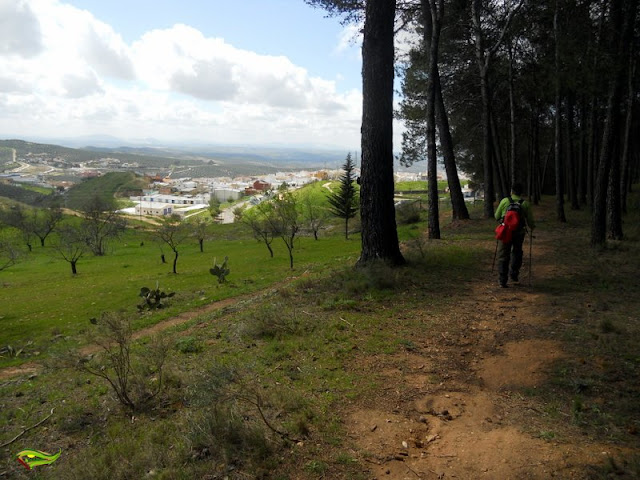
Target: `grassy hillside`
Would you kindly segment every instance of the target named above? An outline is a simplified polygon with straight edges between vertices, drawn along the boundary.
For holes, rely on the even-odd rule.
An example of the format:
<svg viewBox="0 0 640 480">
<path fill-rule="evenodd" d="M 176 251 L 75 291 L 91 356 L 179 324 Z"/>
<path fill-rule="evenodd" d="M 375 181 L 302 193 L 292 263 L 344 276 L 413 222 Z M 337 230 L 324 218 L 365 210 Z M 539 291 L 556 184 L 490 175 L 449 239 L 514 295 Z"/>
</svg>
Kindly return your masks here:
<svg viewBox="0 0 640 480">
<path fill-rule="evenodd" d="M 0 196 L 13 201 L 18 202 L 37 207 L 46 207 L 55 203 L 59 197 L 53 195 L 51 190 L 34 187 L 31 188 L 7 184 L 0 182 Z"/>
<path fill-rule="evenodd" d="M 156 167 L 168 167 L 174 163 L 175 159 L 162 156 L 140 155 L 124 152 L 119 152 L 109 155 L 109 152 L 77 149 L 64 147 L 57 145 L 35 143 L 12 139 L 13 140 L 0 140 L 0 147 L 13 148 L 16 150 L 17 156 L 25 156 L 28 154 L 40 154 L 44 153 L 49 155 L 62 157 L 71 162 L 83 162 L 100 159 L 106 156 L 115 156 L 123 162 L 137 162 L 140 164 Z"/>
<path fill-rule="evenodd" d="M 146 188 L 147 184 L 142 177 L 137 176 L 131 172 L 111 172 L 99 177 L 90 178 L 74 186 L 65 194 L 66 204 L 67 208 L 76 209 L 81 208 L 88 200 L 97 195 L 106 200 L 112 199 L 121 192 L 136 191 Z"/>
<path fill-rule="evenodd" d="M 442 240 L 427 241 L 424 222 L 399 228 L 407 266 L 393 269 L 380 264 L 356 271 L 353 267 L 361 246 L 357 236 L 346 242 L 340 233 L 314 241 L 305 237 L 295 246 L 296 268 L 289 271 L 284 246 L 276 240 L 274 258 L 239 225 L 216 225 L 202 255 L 194 239 L 180 251 L 177 276 L 159 261 L 159 249 L 140 231 L 129 231 L 106 258 L 82 258 L 77 278 L 71 276 L 65 263 L 39 248 L 29 260 L 0 273 L 2 294 L 13 301 L 1 304 L 2 345 L 10 334 L 15 349 L 24 348 L 17 359 L 4 352 L 3 365 L 23 368 L 18 375 L 5 377 L 0 395 L 0 443 L 47 419 L 4 449 L 0 469 L 14 479 L 34 476 L 17 463 L 13 454 L 25 447 L 63 453 L 58 462 L 35 470 L 39 478 L 115 480 L 137 478 L 181 479 L 204 478 L 340 479 L 463 478 L 637 478 L 640 465 L 640 343 L 640 286 L 636 280 L 640 257 L 640 223 L 637 209 L 626 218 L 626 239 L 596 253 L 589 246 L 589 213 L 567 210 L 568 224 L 556 223 L 553 198 L 535 208 L 538 227 L 532 248 L 532 265 L 527 257 L 521 285 L 499 290 L 492 268 L 494 221 L 481 219 L 482 205 L 472 206 L 472 221 L 451 223 L 442 218 Z M 163 378 L 157 369 L 141 369 L 140 377 L 149 388 L 164 378 L 162 393 L 134 412 L 120 405 L 107 381 L 80 369 L 70 358 L 77 347 L 89 345 L 86 333 L 97 329 L 86 319 L 116 309 L 131 313 L 134 328 L 147 334 L 131 345 L 134 368 L 158 354 L 150 327 L 172 316 L 163 333 L 169 345 Z M 163 290 L 176 292 L 167 310 L 141 315 L 134 312 L 139 286 L 154 287 L 157 280 Z M 226 254 L 230 260 L 228 283 L 218 284 L 207 268 Z M 103 359 L 96 351 L 80 365 Z M 317 185 L 306 194 L 323 194 Z"/>
</svg>

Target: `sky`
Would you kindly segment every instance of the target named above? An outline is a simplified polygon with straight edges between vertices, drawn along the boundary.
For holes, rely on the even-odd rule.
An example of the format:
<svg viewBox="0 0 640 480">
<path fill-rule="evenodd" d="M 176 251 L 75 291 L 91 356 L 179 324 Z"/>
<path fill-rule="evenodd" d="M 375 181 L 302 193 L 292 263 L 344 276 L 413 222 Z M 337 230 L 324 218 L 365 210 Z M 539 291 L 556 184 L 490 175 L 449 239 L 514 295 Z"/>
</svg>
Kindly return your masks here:
<svg viewBox="0 0 640 480">
<path fill-rule="evenodd" d="M 359 151 L 362 101 L 361 62 L 359 27 L 341 25 L 339 18 L 327 18 L 325 11 L 313 8 L 299 0 L 0 0 L 0 138 L 66 137 L 109 135 L 132 143 L 151 138 L 161 143 L 188 142 L 331 148 Z"/>
</svg>

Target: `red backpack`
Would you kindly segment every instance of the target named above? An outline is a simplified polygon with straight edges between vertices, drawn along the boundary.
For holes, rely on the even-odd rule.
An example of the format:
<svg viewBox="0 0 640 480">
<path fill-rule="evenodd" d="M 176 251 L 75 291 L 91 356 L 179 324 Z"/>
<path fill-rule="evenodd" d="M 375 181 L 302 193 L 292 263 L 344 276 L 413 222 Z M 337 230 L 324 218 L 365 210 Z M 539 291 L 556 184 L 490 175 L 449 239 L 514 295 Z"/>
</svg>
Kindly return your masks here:
<svg viewBox="0 0 640 480">
<path fill-rule="evenodd" d="M 502 241 L 503 243 L 507 244 L 511 242 L 513 233 L 518 231 L 525 226 L 524 213 L 522 207 L 523 199 L 515 201 L 509 196 L 509 205 L 500 225 L 495 230 L 495 238 Z"/>
</svg>

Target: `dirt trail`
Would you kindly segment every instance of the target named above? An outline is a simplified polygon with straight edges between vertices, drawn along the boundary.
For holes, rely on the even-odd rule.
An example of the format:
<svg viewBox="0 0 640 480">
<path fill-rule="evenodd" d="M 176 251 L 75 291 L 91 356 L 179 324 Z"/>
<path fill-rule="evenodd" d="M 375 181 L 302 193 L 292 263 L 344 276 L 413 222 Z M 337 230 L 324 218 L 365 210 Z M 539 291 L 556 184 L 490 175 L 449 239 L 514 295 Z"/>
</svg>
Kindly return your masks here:
<svg viewBox="0 0 640 480">
<path fill-rule="evenodd" d="M 551 324 L 556 313 L 546 297 L 536 292 L 535 279 L 557 274 L 557 265 L 535 265 L 533 288 L 526 281 L 521 285 L 501 290 L 497 285 L 497 275 L 475 284 L 473 291 L 446 313 L 451 330 L 436 336 L 426 328 L 421 337 L 411 337 L 418 349 L 390 358 L 368 359 L 360 367 L 378 377 L 383 388 L 378 398 L 370 399 L 366 408 L 354 405 L 345 412 L 345 423 L 351 439 L 369 467 L 368 478 L 395 480 L 414 479 L 523 479 L 584 478 L 584 466 L 602 464 L 607 458 L 620 453 L 608 445 L 593 443 L 581 438 L 560 442 L 541 438 L 541 431 L 531 431 L 536 419 L 545 415 L 528 398 L 519 393 L 523 388 L 535 389 L 547 380 L 551 364 L 564 355 L 560 341 L 537 337 L 541 329 Z M 535 247 L 537 257 L 552 244 L 552 238 Z M 529 272 L 523 268 L 523 278 L 527 278 Z"/>
</svg>

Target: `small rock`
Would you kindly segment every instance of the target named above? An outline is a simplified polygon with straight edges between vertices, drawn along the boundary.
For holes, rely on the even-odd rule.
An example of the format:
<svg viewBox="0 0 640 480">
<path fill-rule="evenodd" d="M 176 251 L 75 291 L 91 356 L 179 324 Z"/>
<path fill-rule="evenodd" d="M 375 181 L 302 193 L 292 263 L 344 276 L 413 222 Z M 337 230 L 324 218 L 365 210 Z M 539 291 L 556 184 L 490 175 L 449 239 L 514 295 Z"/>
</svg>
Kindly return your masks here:
<svg viewBox="0 0 640 480">
<path fill-rule="evenodd" d="M 408 443 L 406 441 L 402 441 L 402 444 L 403 448 L 407 449 L 408 447 Z"/>
<path fill-rule="evenodd" d="M 373 425 L 370 429 L 371 432 L 374 432 L 378 427 L 377 425 Z"/>
<path fill-rule="evenodd" d="M 435 434 L 434 435 L 430 435 L 426 437 L 426 442 L 429 443 L 430 443 L 440 438 L 439 435 Z"/>
</svg>

